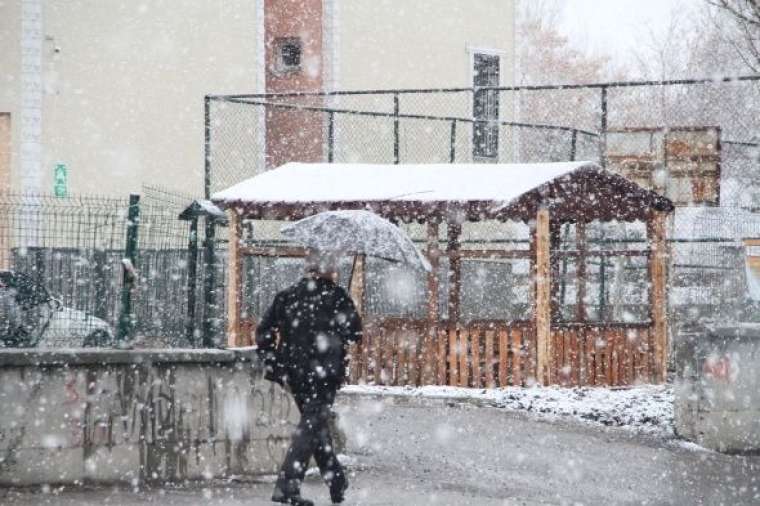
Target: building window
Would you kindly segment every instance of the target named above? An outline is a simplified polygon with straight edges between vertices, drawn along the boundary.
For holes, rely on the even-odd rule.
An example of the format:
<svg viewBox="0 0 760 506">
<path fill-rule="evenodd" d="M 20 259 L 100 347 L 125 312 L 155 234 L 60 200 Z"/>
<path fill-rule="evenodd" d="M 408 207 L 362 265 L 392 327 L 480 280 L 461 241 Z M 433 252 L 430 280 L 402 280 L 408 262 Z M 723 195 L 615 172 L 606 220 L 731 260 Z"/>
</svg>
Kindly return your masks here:
<svg viewBox="0 0 760 506">
<path fill-rule="evenodd" d="M 296 72 L 301 70 L 302 60 L 302 42 L 300 38 L 296 37 L 288 37 L 286 38 L 279 38 L 275 40 L 275 66 L 277 72 Z"/>
<path fill-rule="evenodd" d="M 487 159 L 494 160 L 498 159 L 499 137 L 499 91 L 491 89 L 480 89 L 484 87 L 499 87 L 500 61 L 499 55 L 479 53 L 474 53 L 473 58 L 473 84 L 474 88 L 473 99 L 473 158 L 478 159 Z"/>
</svg>

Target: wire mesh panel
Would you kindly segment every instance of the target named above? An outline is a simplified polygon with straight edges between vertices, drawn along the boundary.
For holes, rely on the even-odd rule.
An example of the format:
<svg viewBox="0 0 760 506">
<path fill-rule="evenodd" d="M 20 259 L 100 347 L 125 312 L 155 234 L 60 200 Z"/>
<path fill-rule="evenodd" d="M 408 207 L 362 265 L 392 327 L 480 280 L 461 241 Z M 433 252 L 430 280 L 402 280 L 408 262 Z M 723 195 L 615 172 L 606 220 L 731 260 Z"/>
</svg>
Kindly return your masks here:
<svg viewBox="0 0 760 506">
<path fill-rule="evenodd" d="M 395 158 L 394 153 L 395 132 L 394 119 L 390 116 L 370 116 L 364 115 L 336 113 L 334 117 L 335 131 L 335 137 L 333 145 L 333 162 L 338 163 L 394 163 Z"/>
<path fill-rule="evenodd" d="M 216 192 L 261 173 L 265 170 L 266 134 L 266 109 L 262 106 L 236 102 L 217 100 L 209 100 L 209 122 L 207 126 L 208 143 L 206 156 L 210 165 L 210 193 Z"/>
<path fill-rule="evenodd" d="M 0 269 L 13 278 L 3 288 L 12 289 L 27 313 L 23 339 L 14 341 L 17 346 L 53 346 L 112 345 L 121 312 L 122 285 L 129 203 L 126 199 L 83 197 L 64 198 L 30 195 L 1 195 L 0 201 L 0 257 L 2 261 Z M 166 203 L 160 204 L 155 200 L 142 206 L 138 226 L 139 249 L 134 262 L 138 279 L 132 295 L 136 337 L 153 345 L 180 344 L 185 337 L 188 276 L 188 224 L 177 220 L 178 208 Z M 29 284 L 45 296 L 27 305 L 17 287 Z"/>
</svg>

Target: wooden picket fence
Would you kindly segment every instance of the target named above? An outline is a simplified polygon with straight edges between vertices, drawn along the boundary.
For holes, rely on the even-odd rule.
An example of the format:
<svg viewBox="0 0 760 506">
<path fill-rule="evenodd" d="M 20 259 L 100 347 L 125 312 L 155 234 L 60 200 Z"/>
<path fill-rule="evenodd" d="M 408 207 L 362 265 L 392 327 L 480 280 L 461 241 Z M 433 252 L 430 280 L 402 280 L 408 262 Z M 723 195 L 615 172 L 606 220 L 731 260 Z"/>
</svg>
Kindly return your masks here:
<svg viewBox="0 0 760 506">
<path fill-rule="evenodd" d="M 443 322 L 433 328 L 424 320 L 396 319 L 366 321 L 363 341 L 350 349 L 349 383 L 402 386 L 443 385 L 479 388 L 532 385 L 536 383 L 536 333 L 531 322 L 487 321 L 453 326 Z M 604 326 L 554 327 L 551 332 L 553 355 L 550 362 L 554 383 L 564 386 L 590 385 L 619 386 L 654 382 L 653 332 L 650 326 Z"/>
<path fill-rule="evenodd" d="M 639 383 L 650 383 L 655 382 L 654 332 L 650 326 L 586 326 L 553 328 L 551 333 L 554 354 L 552 361 L 556 382 L 562 386 L 589 385 L 624 386 Z"/>
<path fill-rule="evenodd" d="M 350 382 L 354 384 L 363 383 L 382 385 L 445 385 L 482 388 L 531 384 L 535 377 L 535 333 L 531 324 L 527 322 L 480 322 L 467 325 L 448 326 L 444 321 L 440 326 L 431 327 L 425 320 L 386 319 L 367 322 L 362 343 L 351 348 Z"/>
</svg>

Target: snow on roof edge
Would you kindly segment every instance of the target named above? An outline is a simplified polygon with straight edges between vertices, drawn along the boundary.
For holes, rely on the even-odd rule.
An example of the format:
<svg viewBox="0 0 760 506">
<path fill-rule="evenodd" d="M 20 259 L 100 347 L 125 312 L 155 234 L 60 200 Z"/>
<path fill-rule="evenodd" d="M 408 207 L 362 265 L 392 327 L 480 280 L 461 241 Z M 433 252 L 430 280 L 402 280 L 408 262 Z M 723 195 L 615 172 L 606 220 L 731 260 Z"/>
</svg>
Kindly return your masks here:
<svg viewBox="0 0 760 506">
<path fill-rule="evenodd" d="M 376 201 L 487 201 L 508 202 L 550 181 L 583 168 L 604 169 L 590 161 L 524 164 L 404 164 L 394 165 L 372 164 L 315 164 L 292 162 L 244 181 L 213 195 L 211 201 L 223 206 L 235 203 L 278 202 L 287 203 Z"/>
</svg>

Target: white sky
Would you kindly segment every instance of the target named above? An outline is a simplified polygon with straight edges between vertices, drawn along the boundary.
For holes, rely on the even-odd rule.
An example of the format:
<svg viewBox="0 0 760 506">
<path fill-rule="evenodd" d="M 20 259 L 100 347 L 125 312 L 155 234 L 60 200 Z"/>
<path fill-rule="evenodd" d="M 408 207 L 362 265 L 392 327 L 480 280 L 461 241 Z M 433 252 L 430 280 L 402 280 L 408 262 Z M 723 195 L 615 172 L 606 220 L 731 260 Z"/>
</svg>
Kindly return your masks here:
<svg viewBox="0 0 760 506">
<path fill-rule="evenodd" d="M 630 49 L 636 45 L 643 35 L 647 37 L 650 29 L 656 34 L 664 32 L 667 28 L 673 11 L 677 8 L 682 11 L 700 7 L 704 0 L 562 0 L 561 4 L 564 9 L 560 19 L 561 29 L 579 49 L 599 54 L 606 54 L 626 64 Z"/>
</svg>

